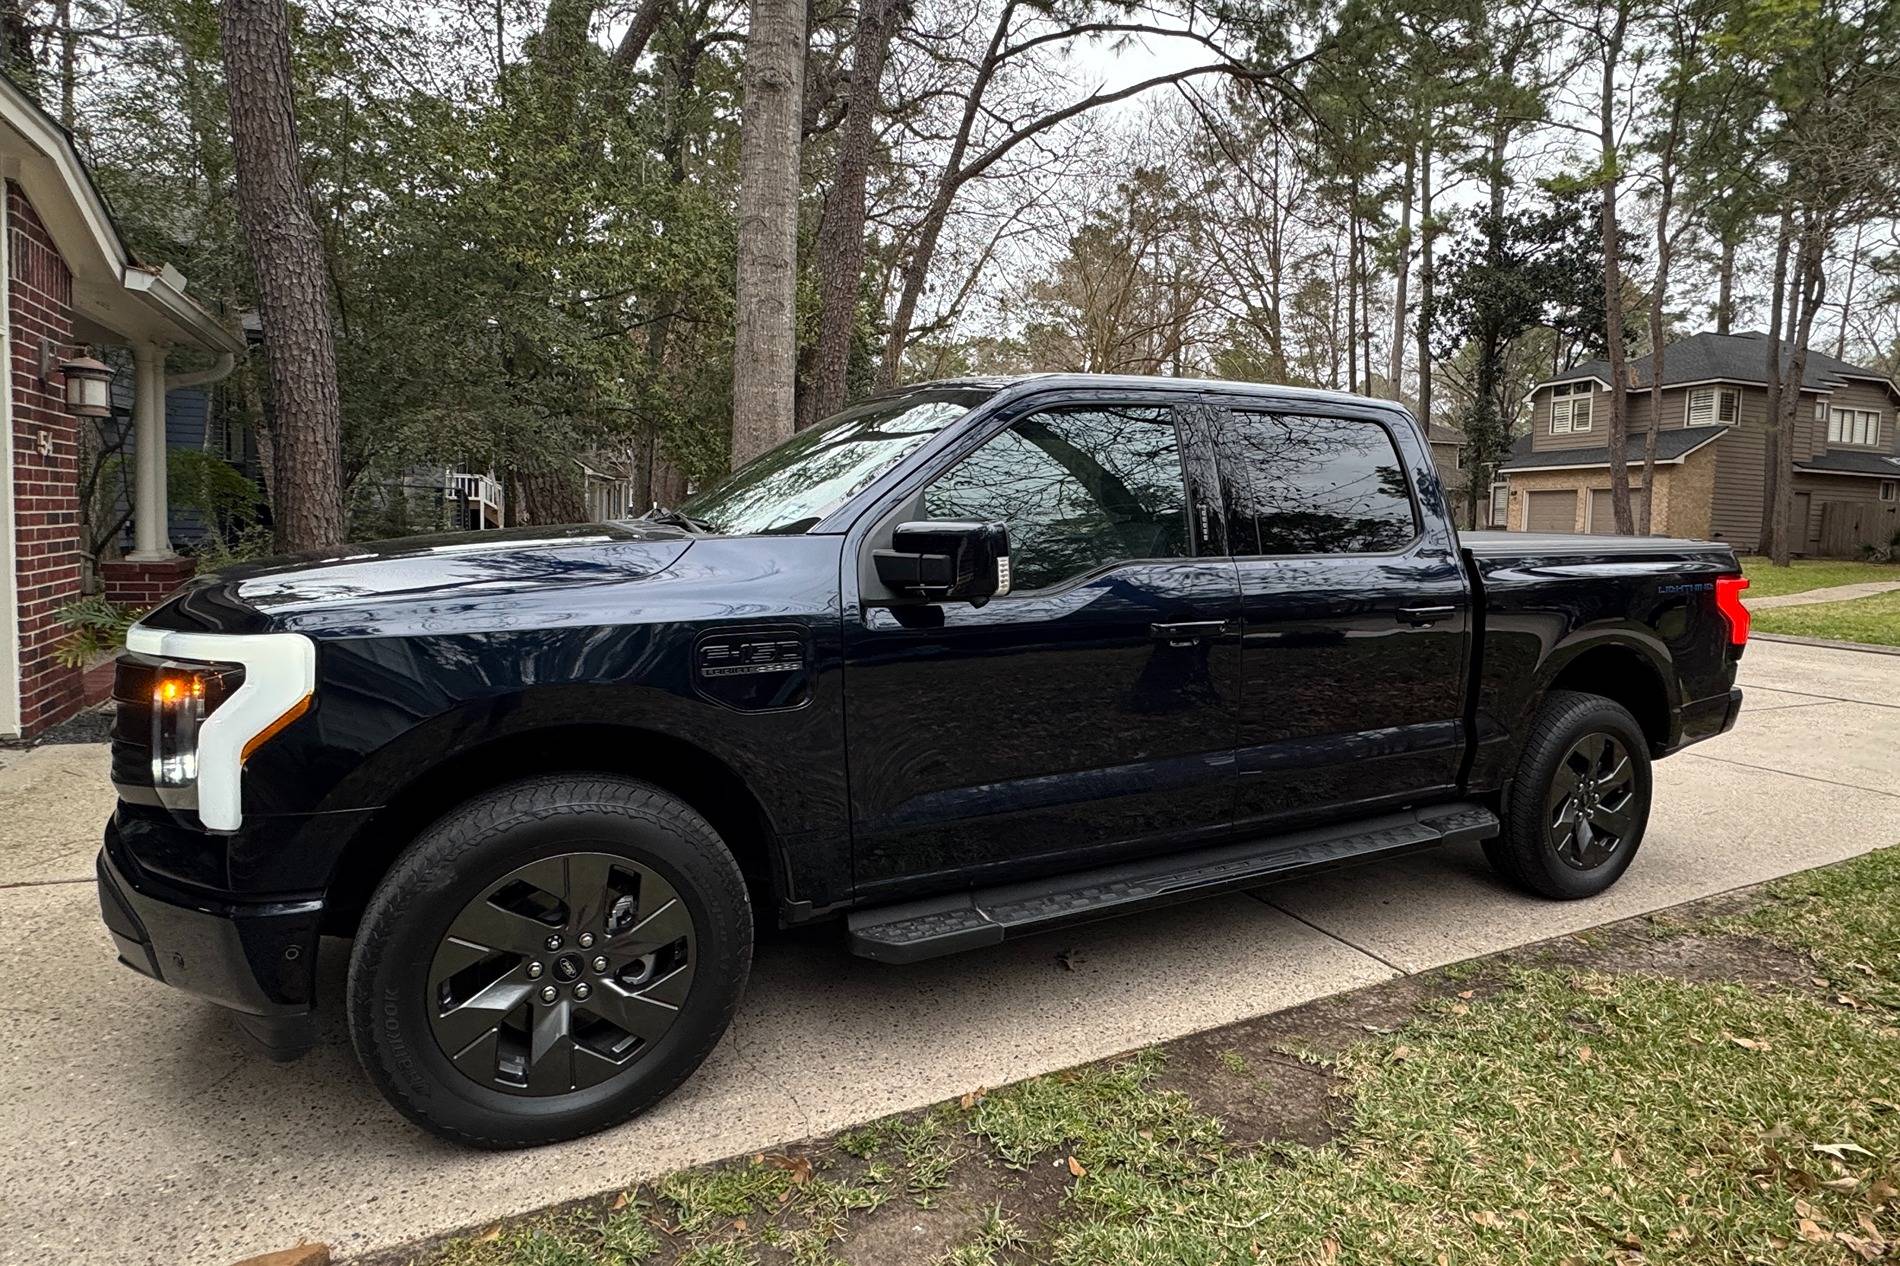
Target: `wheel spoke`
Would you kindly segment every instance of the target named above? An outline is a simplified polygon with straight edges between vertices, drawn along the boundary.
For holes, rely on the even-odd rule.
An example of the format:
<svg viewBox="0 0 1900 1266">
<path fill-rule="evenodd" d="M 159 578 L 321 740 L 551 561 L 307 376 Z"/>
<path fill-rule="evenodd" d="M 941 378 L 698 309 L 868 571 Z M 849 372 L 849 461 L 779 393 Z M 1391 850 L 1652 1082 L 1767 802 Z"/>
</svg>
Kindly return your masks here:
<svg viewBox="0 0 1900 1266">
<path fill-rule="evenodd" d="M 609 943 L 618 954 L 642 955 L 671 944 L 692 932 L 691 918 L 684 905 L 676 896 L 648 913 L 644 901 L 641 921 L 613 937 Z"/>
<path fill-rule="evenodd" d="M 582 1006 L 646 1042 L 657 1041 L 677 1018 L 678 1008 L 659 1001 L 610 980 L 604 982 Z"/>
<path fill-rule="evenodd" d="M 501 907 L 485 896 L 469 903 L 447 930 L 450 937 L 495 951 L 505 951 L 525 956 L 539 953 L 551 928 L 538 920 Z"/>
<path fill-rule="evenodd" d="M 1582 758 L 1585 773 L 1595 773 L 1600 767 L 1608 740 L 1606 735 L 1592 733 L 1579 740 L 1573 750 L 1576 755 Z"/>
<path fill-rule="evenodd" d="M 510 973 L 479 991 L 465 1001 L 435 1014 L 432 1026 L 443 1049 L 453 1058 L 478 1039 L 490 1034 L 519 1006 L 528 998 L 530 987 L 518 974 Z"/>
<path fill-rule="evenodd" d="M 538 1006 L 533 1010 L 528 1069 L 528 1089 L 534 1094 L 556 1094 L 569 1092 L 574 1086 L 574 1046 L 570 1022 L 570 1006 L 565 1000 L 550 1005 Z"/>
<path fill-rule="evenodd" d="M 597 930 L 604 926 L 604 919 L 616 896 L 609 885 L 615 865 L 614 859 L 598 854 L 575 855 L 567 859 L 567 885 L 566 894 L 569 911 L 569 926 L 576 930 Z"/>
<path fill-rule="evenodd" d="M 1599 779 L 1599 790 L 1606 797 L 1631 785 L 1634 777 L 1633 763 L 1618 745 L 1613 745 L 1613 754 L 1616 759 L 1613 767 Z"/>
<path fill-rule="evenodd" d="M 1618 841 L 1626 839 L 1633 833 L 1636 823 L 1634 811 L 1634 796 L 1627 796 L 1615 806 L 1600 805 L 1593 816 L 1593 821 L 1599 832 L 1606 832 Z"/>
</svg>

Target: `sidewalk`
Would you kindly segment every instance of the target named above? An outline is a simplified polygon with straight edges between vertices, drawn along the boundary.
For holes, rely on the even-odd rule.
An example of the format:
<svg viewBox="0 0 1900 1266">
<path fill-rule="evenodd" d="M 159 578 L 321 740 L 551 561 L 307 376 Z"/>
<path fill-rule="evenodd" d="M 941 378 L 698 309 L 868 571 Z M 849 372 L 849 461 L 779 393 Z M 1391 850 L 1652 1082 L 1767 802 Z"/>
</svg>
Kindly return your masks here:
<svg viewBox="0 0 1900 1266">
<path fill-rule="evenodd" d="M 1770 597 L 1749 598 L 1744 591 L 1744 604 L 1751 610 L 1764 610 L 1779 607 L 1811 605 L 1869 597 L 1900 590 L 1900 581 L 1878 581 L 1827 587 Z"/>
</svg>

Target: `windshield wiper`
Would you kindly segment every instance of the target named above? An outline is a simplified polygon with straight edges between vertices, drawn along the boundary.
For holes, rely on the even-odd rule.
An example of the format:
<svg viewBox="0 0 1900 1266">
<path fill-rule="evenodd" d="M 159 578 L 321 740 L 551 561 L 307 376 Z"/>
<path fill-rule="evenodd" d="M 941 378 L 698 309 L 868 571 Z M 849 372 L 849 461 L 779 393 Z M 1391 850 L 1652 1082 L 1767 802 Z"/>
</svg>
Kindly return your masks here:
<svg viewBox="0 0 1900 1266">
<path fill-rule="evenodd" d="M 681 527 L 698 534 L 713 534 L 717 530 L 709 522 L 685 514 L 677 509 L 656 506 L 643 516 L 647 521 Z"/>
</svg>

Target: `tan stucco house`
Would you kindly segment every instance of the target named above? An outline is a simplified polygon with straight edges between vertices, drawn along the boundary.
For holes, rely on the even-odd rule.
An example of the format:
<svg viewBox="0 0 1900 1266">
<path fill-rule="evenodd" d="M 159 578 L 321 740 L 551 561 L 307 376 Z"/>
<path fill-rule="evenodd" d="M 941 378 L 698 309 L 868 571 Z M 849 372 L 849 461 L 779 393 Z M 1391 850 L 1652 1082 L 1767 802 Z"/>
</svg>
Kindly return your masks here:
<svg viewBox="0 0 1900 1266">
<path fill-rule="evenodd" d="M 1746 333 L 1735 335 L 1700 334 L 1671 345 L 1666 350 L 1654 490 L 1641 488 L 1643 437 L 1652 424 L 1649 358 L 1630 359 L 1636 387 L 1630 394 L 1628 459 L 1635 505 L 1648 495 L 1654 498 L 1652 529 L 1657 534 L 1726 541 L 1744 553 L 1761 545 L 1768 432 L 1765 335 Z M 1876 371 L 1810 351 L 1798 402 L 1794 462 L 1795 553 L 1820 553 L 1824 523 L 1850 510 L 1865 533 L 1876 523 L 1900 531 L 1900 445 L 1895 434 L 1900 385 Z M 1537 386 L 1530 396 L 1530 431 L 1500 466 L 1492 497 L 1504 500 L 1504 525 L 1514 530 L 1614 533 L 1608 455 L 1609 369 L 1606 361 L 1592 361 Z"/>
</svg>

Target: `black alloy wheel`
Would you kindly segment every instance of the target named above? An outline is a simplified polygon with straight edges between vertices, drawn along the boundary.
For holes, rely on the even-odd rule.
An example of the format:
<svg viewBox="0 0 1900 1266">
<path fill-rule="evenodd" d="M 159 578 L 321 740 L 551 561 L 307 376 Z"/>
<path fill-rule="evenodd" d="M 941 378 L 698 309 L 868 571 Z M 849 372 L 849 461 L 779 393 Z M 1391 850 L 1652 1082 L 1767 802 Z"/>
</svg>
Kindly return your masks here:
<svg viewBox="0 0 1900 1266">
<path fill-rule="evenodd" d="M 435 952 L 428 980 L 430 1026 L 442 1050 L 462 1073 L 482 1085 L 520 1095 L 559 1095 L 600 1084 L 626 1071 L 672 1027 L 690 991 L 694 968 L 692 917 L 674 888 L 658 873 L 627 858 L 598 853 L 572 853 L 539 859 L 517 868 L 469 902 L 451 923 Z"/>
<path fill-rule="evenodd" d="M 1597 732 L 1581 736 L 1558 763 L 1546 801 L 1550 843 L 1558 858 L 1573 869 L 1588 871 L 1605 864 L 1638 827 L 1634 762 L 1626 745 L 1612 733 Z"/>
<path fill-rule="evenodd" d="M 346 989 L 352 1043 L 377 1088 L 408 1118 L 441 1137 L 488 1148 L 533 1146 L 577 1137 L 627 1120 L 666 1096 L 704 1062 L 727 1028 L 742 996 L 751 958 L 753 914 L 746 883 L 731 850 L 695 808 L 659 787 L 615 774 L 540 775 L 493 789 L 454 807 L 409 843 L 373 892 L 355 934 Z"/>
</svg>

